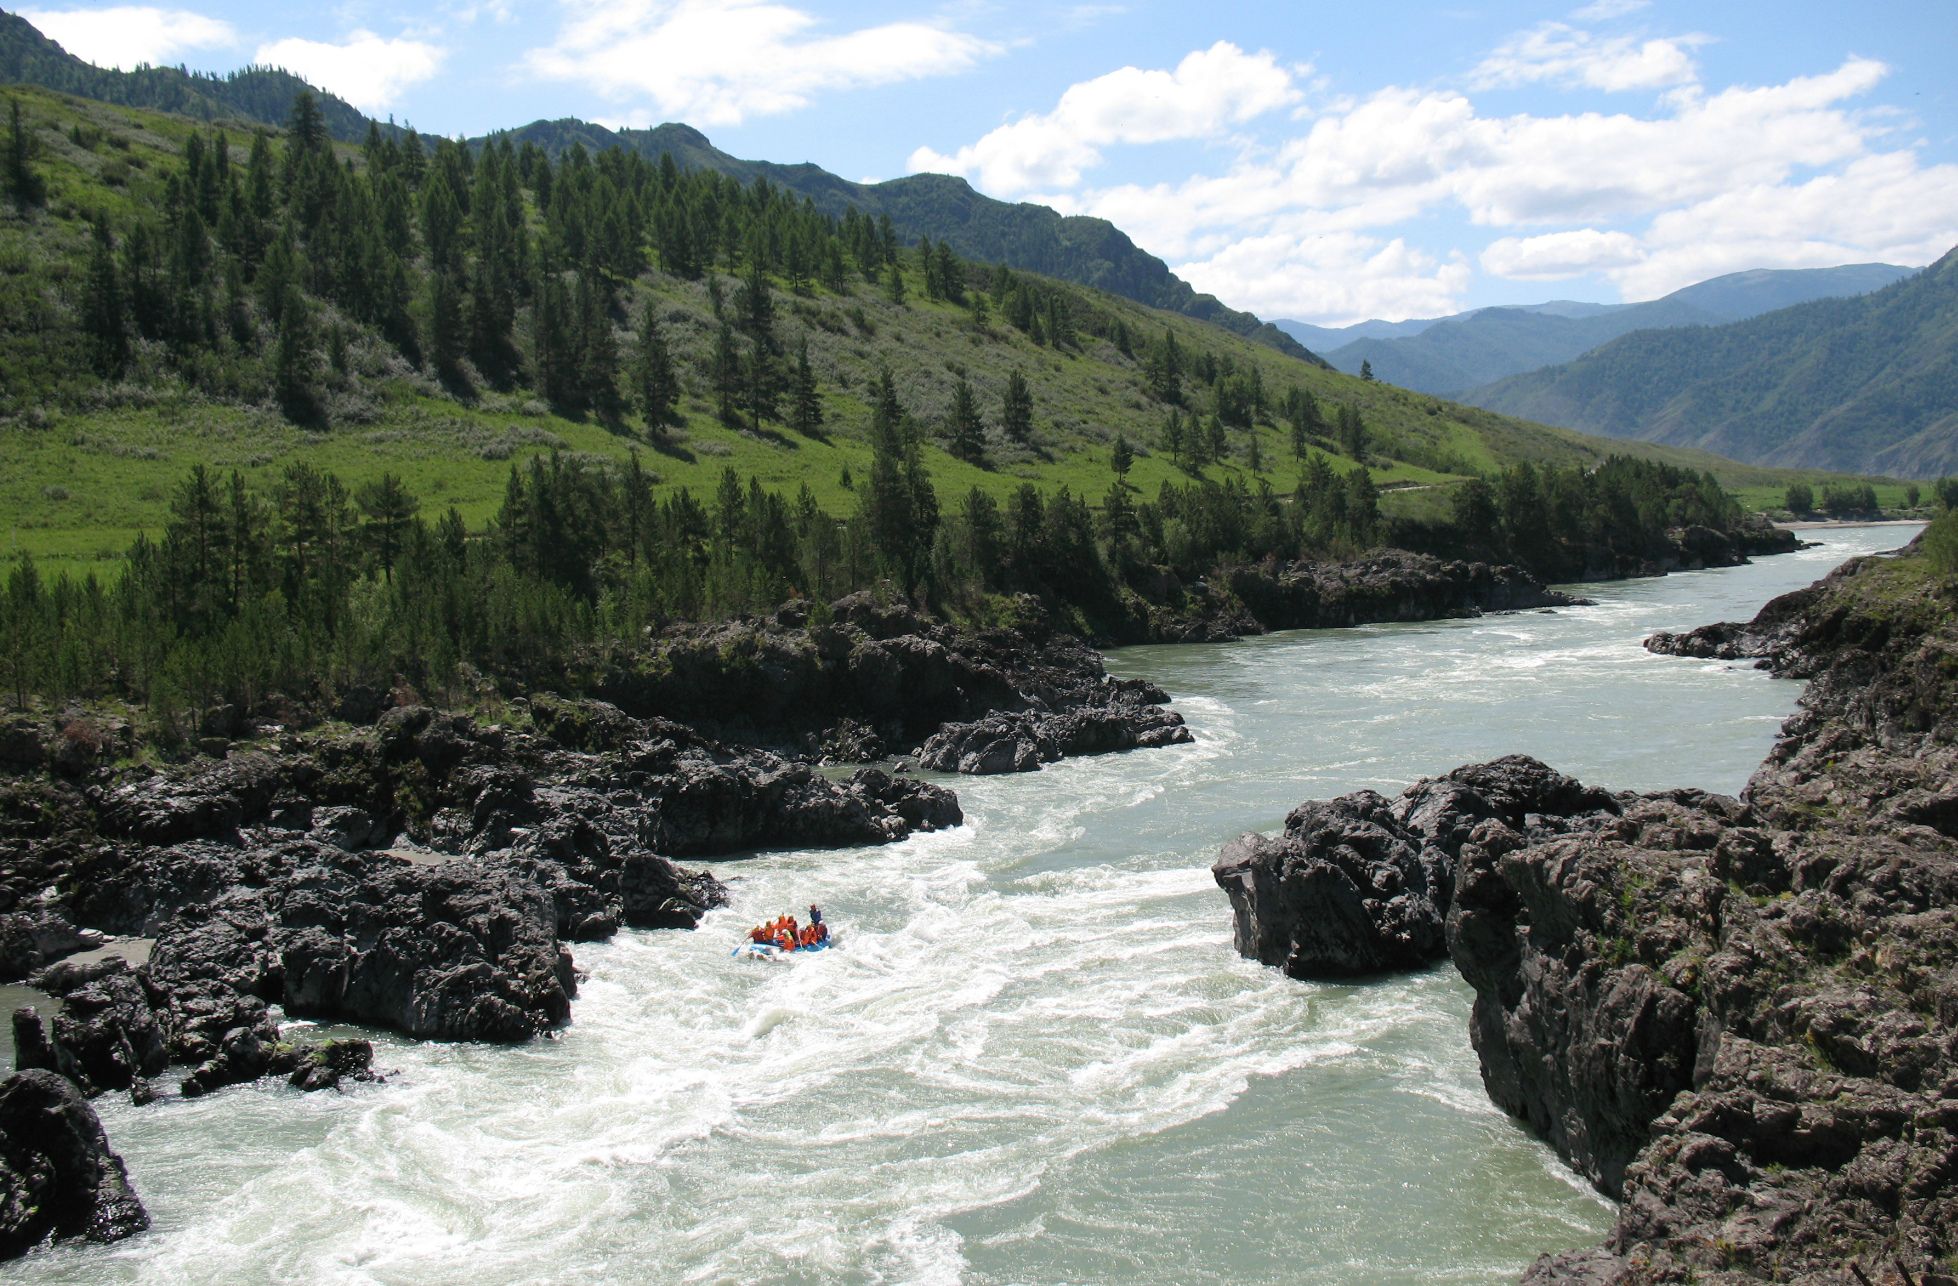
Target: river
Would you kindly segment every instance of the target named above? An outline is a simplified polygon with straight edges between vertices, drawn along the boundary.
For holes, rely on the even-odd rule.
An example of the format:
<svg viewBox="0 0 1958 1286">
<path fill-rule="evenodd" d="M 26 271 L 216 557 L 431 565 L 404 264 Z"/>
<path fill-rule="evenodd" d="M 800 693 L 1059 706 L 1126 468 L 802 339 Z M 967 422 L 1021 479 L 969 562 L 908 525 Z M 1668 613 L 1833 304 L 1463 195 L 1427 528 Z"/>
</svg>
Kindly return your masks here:
<svg viewBox="0 0 1958 1286">
<path fill-rule="evenodd" d="M 1121 650 L 1110 669 L 1160 682 L 1196 732 L 1195 745 L 1068 762 L 1025 776 L 956 781 L 969 824 L 880 849 L 772 854 L 715 866 L 734 898 L 695 932 L 632 932 L 575 951 L 587 978 L 563 1038 L 514 1049 L 376 1038 L 388 1084 L 304 1097 L 274 1082 L 140 1108 L 105 1097 L 101 1115 L 155 1221 L 153 1231 L 113 1247 L 68 1246 L 0 1268 L 0 1278 L 52 1282 L 966 1281 L 1511 1282 L 1539 1251 L 1593 1243 L 1610 1226 L 1612 1207 L 1485 1098 L 1467 1037 L 1468 989 L 1449 968 L 1354 986 L 1297 983 L 1234 955 L 1228 904 L 1207 870 L 1219 847 L 1239 831 L 1276 828 L 1295 803 L 1367 786 L 1396 792 L 1416 776 L 1519 750 L 1599 785 L 1740 789 L 1800 691 L 1743 665 L 1654 657 L 1639 646 L 1648 633 L 1749 616 L 1770 597 L 1811 581 L 1846 556 L 1901 544 L 1911 528 L 1820 530 L 1825 547 L 1732 569 L 1581 588 L 1598 606 L 1452 622 L 1277 635 L 1230 644 Z M 841 949 L 779 964 L 728 958 L 747 924 L 815 900 L 841 935 Z"/>
</svg>

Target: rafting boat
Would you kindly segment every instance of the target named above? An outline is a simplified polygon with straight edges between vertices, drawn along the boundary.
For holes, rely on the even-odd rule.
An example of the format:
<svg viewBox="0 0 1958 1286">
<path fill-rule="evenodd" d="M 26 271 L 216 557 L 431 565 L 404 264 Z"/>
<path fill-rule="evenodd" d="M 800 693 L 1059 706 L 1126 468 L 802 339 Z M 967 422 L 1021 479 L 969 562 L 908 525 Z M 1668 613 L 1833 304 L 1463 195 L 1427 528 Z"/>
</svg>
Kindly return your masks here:
<svg viewBox="0 0 1958 1286">
<path fill-rule="evenodd" d="M 792 951 L 785 951 L 774 944 L 749 941 L 741 943 L 730 951 L 730 956 L 775 960 L 826 950 L 836 945 L 837 940 L 833 937 L 807 946 L 799 946 Z"/>
</svg>

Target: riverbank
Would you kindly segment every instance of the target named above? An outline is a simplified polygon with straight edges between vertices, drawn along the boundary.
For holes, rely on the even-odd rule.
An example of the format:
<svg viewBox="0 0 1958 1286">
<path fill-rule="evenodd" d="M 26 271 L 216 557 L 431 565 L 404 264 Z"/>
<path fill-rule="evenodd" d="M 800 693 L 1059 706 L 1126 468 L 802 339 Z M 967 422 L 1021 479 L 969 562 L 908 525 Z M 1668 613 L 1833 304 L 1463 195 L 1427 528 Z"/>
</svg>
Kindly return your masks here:
<svg viewBox="0 0 1958 1286">
<path fill-rule="evenodd" d="M 1854 560 L 1815 586 L 1770 602 L 1750 624 L 1655 636 L 1654 650 L 1705 658 L 1759 657 L 1777 674 L 1810 679 L 1799 714 L 1739 798 L 1680 790 L 1644 795 L 1587 789 L 1526 759 L 1462 769 L 1389 800 L 1371 794 L 1300 806 L 1279 838 L 1248 837 L 1217 862 L 1216 879 L 1232 895 L 1240 951 L 1306 977 L 1408 966 L 1447 955 L 1477 990 L 1471 1030 L 1488 1094 L 1622 1204 L 1614 1232 L 1601 1249 L 1544 1258 L 1530 1281 L 1837 1280 L 1846 1262 L 1938 1280 L 1958 1242 L 1947 1186 L 1958 1126 L 1949 1113 L 1958 1035 L 1948 983 L 1957 968 L 1958 832 L 1950 799 L 1958 734 L 1958 597 L 1917 558 Z"/>
<path fill-rule="evenodd" d="M 1778 529 L 1789 531 L 1801 531 L 1877 527 L 1922 527 L 1928 519 L 1922 518 L 1899 518 L 1895 519 L 1880 519 L 1808 520 L 1781 522 L 1774 524 Z"/>
</svg>

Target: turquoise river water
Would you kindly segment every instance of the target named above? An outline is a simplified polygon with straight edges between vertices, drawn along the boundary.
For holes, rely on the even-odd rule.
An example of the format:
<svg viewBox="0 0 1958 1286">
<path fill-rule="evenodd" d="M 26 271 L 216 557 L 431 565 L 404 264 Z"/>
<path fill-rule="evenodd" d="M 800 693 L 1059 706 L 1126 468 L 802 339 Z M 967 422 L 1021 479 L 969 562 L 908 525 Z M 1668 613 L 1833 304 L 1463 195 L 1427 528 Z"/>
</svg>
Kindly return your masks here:
<svg viewBox="0 0 1958 1286">
<path fill-rule="evenodd" d="M 1067 762 L 1027 776 L 956 781 L 969 824 L 880 849 L 777 853 L 713 865 L 734 896 L 696 932 L 631 932 L 575 951 L 588 977 L 564 1038 L 514 1049 L 377 1039 L 388 1084 L 306 1097 L 272 1083 L 143 1107 L 102 1099 L 103 1119 L 154 1219 L 153 1231 L 114 1247 L 64 1247 L 0 1268 L 4 1280 L 455 1283 L 646 1280 L 682 1282 L 1493 1282 L 1513 1280 L 1540 1251 L 1593 1243 L 1610 1225 L 1612 1207 L 1484 1097 L 1466 1031 L 1470 992 L 1449 968 L 1361 985 L 1300 984 L 1233 954 L 1228 906 L 1207 869 L 1222 843 L 1243 830 L 1275 828 L 1296 803 L 1368 786 L 1396 792 L 1417 776 L 1516 751 L 1608 787 L 1741 789 L 1800 692 L 1747 666 L 1649 656 L 1639 642 L 1652 631 L 1748 617 L 1770 597 L 1813 580 L 1846 556 L 1900 544 L 1909 528 L 1816 531 L 1824 547 L 1732 569 L 1581 588 L 1597 607 L 1115 652 L 1110 668 L 1164 685 L 1197 734 L 1192 746 Z M 727 949 L 753 920 L 816 900 L 842 935 L 843 949 L 777 964 L 730 960 Z"/>
</svg>

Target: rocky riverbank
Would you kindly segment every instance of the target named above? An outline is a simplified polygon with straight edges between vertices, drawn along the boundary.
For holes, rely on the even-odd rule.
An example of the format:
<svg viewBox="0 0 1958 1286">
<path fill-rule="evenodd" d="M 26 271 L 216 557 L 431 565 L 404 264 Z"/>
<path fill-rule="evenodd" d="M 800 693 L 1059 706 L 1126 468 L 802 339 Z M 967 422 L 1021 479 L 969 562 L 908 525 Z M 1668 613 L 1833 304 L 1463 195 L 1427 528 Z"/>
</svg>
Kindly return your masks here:
<svg viewBox="0 0 1958 1286">
<path fill-rule="evenodd" d="M 1342 628 L 1371 624 L 1471 617 L 1491 613 L 1573 605 L 1579 600 L 1550 589 L 1520 567 L 1389 549 L 1344 562 L 1263 563 L 1237 566 L 1191 586 L 1163 585 L 1149 603 L 1135 603 L 1129 620 L 1106 641 L 1123 643 L 1208 642 L 1287 629 Z"/>
<path fill-rule="evenodd" d="M 1622 1205 L 1605 1246 L 1543 1258 L 1529 1281 L 1847 1281 L 1853 1264 L 1874 1280 L 1948 1281 L 1958 1230 L 1958 787 L 1958 592 L 1917 557 L 1854 561 L 1814 587 L 1774 601 L 1747 626 L 1718 626 L 1652 646 L 1702 657 L 1756 655 L 1778 673 L 1811 679 L 1799 713 L 1739 800 L 1687 791 L 1642 795 L 1590 791 L 1529 760 L 1497 761 L 1416 785 L 1394 802 L 1369 794 L 1299 808 L 1279 838 L 1248 837 L 1225 851 L 1216 874 L 1234 903 L 1239 950 L 1304 978 L 1374 971 L 1448 957 L 1477 990 L 1471 1029 L 1489 1094 Z"/>
</svg>

